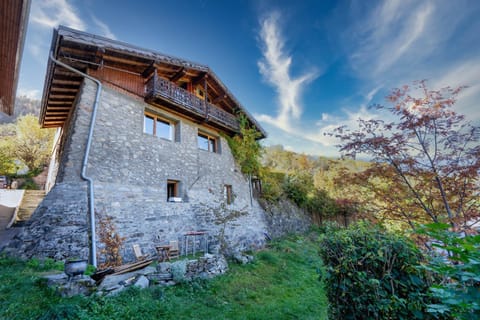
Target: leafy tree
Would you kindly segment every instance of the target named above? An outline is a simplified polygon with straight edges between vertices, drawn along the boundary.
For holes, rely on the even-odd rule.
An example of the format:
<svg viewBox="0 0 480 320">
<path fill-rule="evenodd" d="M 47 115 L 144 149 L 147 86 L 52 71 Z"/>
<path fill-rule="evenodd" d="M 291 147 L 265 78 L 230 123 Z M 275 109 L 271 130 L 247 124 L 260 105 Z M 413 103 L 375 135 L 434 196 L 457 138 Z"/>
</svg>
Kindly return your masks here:
<svg viewBox="0 0 480 320">
<path fill-rule="evenodd" d="M 455 319 L 480 319 L 480 235 L 472 236 L 459 237 L 457 233 L 449 231 L 451 225 L 438 223 L 431 223 L 423 226 L 418 230 L 420 234 L 426 235 L 431 239 L 436 239 L 432 242 L 432 246 L 440 249 L 439 252 L 449 252 L 447 257 L 439 255 L 433 257 L 428 264 L 423 265 L 422 268 L 436 275 L 439 280 L 430 289 L 432 296 L 438 299 L 438 301 L 429 305 L 428 312 L 437 315 L 447 315 L 451 316 Z"/>
<path fill-rule="evenodd" d="M 13 124 L 4 124 L 0 126 L 0 175 L 11 174 L 15 173 L 16 166 L 14 160 L 15 160 L 13 150 L 14 152 L 14 140 L 15 130 Z"/>
<path fill-rule="evenodd" d="M 243 173 L 251 177 L 253 175 L 258 175 L 261 167 L 260 160 L 262 152 L 262 147 L 258 141 L 261 135 L 254 127 L 250 127 L 248 120 L 244 114 L 239 117 L 240 133 L 231 138 L 232 137 L 226 137 L 233 155 L 237 162 L 240 166 Z"/>
<path fill-rule="evenodd" d="M 412 88 L 408 86 L 393 90 L 387 97 L 390 106 L 376 105 L 376 109 L 390 114 L 395 120 L 389 121 L 377 119 L 358 119 L 359 130 L 352 130 L 346 127 L 337 128 L 332 134 L 341 140 L 340 151 L 354 157 L 358 154 L 364 154 L 372 158 L 374 164 L 359 178 L 370 183 L 363 185 L 370 190 L 377 199 L 383 199 L 383 209 L 390 209 L 390 219 L 406 219 L 410 222 L 420 219 L 435 222 L 445 221 L 454 226 L 468 227 L 471 219 L 479 216 L 479 204 L 477 200 L 479 193 L 478 179 L 480 166 L 480 128 L 467 122 L 464 116 L 457 114 L 453 109 L 457 96 L 465 87 L 453 88 L 448 87 L 438 90 L 429 90 L 425 81 L 420 81 Z M 380 188 L 373 188 L 375 181 L 382 184 Z M 420 97 L 415 97 L 411 91 L 415 91 Z"/>
<path fill-rule="evenodd" d="M 311 175 L 305 173 L 299 172 L 300 173 L 292 174 L 287 176 L 284 182 L 283 188 L 287 197 L 293 201 L 298 206 L 302 208 L 306 207 L 309 200 L 309 195 L 313 190 L 313 179 Z"/>
<path fill-rule="evenodd" d="M 13 152 L 14 156 L 25 164 L 30 170 L 34 170 L 40 166 L 48 163 L 48 161 L 52 147 L 54 133 L 54 129 L 42 129 L 38 122 L 38 118 L 32 114 L 28 114 L 17 119 L 15 126 L 15 136 L 13 139 L 15 146 Z"/>
</svg>

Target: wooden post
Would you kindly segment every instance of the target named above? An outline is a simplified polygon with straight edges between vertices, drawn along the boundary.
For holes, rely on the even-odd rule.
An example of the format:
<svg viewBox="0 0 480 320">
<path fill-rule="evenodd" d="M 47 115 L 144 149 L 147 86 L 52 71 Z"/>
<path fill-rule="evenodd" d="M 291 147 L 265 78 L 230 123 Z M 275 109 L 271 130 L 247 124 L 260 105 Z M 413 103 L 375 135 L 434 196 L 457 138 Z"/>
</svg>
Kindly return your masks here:
<svg viewBox="0 0 480 320">
<path fill-rule="evenodd" d="M 208 96 L 207 87 L 207 82 L 208 76 L 209 75 L 205 74 L 204 79 L 204 96 L 205 114 L 205 119 L 208 120 L 209 111 L 208 108 L 209 108 L 207 100 Z"/>
</svg>

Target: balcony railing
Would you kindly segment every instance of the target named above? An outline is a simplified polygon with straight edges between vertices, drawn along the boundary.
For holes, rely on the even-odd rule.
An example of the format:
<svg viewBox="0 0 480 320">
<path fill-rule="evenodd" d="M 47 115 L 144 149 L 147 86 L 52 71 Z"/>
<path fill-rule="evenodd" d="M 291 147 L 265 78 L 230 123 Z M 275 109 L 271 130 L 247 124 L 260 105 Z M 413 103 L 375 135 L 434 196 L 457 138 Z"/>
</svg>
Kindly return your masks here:
<svg viewBox="0 0 480 320">
<path fill-rule="evenodd" d="M 172 103 L 190 113 L 221 126 L 234 131 L 239 131 L 239 125 L 238 120 L 235 116 L 212 104 L 207 102 L 193 94 L 169 81 L 154 75 L 147 81 L 147 96 L 149 99 L 158 98 Z"/>
</svg>

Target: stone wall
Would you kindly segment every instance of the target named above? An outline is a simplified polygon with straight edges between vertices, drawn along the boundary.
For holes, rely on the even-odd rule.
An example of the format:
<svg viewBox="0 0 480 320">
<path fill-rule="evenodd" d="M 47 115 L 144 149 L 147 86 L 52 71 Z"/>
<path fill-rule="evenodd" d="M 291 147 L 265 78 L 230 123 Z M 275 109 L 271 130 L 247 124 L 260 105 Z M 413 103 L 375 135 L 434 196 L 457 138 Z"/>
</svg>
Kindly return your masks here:
<svg viewBox="0 0 480 320">
<path fill-rule="evenodd" d="M 49 257 L 58 260 L 63 260 L 70 257 L 88 258 L 89 251 L 88 244 L 87 211 L 87 199 L 86 188 L 76 184 L 56 184 L 54 188 L 50 191 L 39 206 L 35 211 L 31 219 L 21 232 L 9 245 L 5 250 L 8 254 L 29 258 L 33 256 L 40 257 Z"/>
<path fill-rule="evenodd" d="M 293 210 L 291 206 L 284 204 L 266 213 L 255 199 L 250 199 L 249 184 L 234 161 L 226 140 L 213 128 L 187 120 L 163 108 L 158 108 L 147 104 L 141 99 L 120 93 L 111 88 L 104 87 L 99 105 L 87 171 L 87 175 L 93 177 L 95 194 L 95 210 L 101 214 L 111 216 L 120 236 L 126 237 L 122 253 L 125 262 L 134 260 L 132 244 L 139 244 L 146 254 L 155 255 L 155 247 L 176 239 L 182 251 L 183 236 L 187 231 L 202 230 L 207 232 L 210 246 L 221 249 L 226 254 L 260 248 L 265 244 L 267 233 L 271 238 L 287 233 L 304 231 L 309 223 L 309 218 Z M 87 183 L 80 178 L 81 165 L 84 155 L 96 86 L 91 80 L 85 80 L 61 142 L 60 163 L 55 185 L 33 215 L 31 222 L 13 247 L 27 256 L 48 257 L 59 259 L 70 257 L 88 258 L 88 226 Z M 143 132 L 145 109 L 175 121 L 176 138 L 171 141 L 147 134 Z M 198 149 L 197 136 L 199 128 L 218 139 L 220 153 L 214 153 Z M 178 180 L 180 202 L 167 202 L 167 180 Z M 232 186 L 234 202 L 228 205 L 225 196 L 225 185 Z M 100 252 L 103 245 L 96 243 Z"/>
<path fill-rule="evenodd" d="M 265 217 L 267 224 L 268 235 L 272 238 L 277 238 L 287 234 L 304 233 L 310 228 L 313 222 L 311 216 L 305 211 L 286 199 L 282 199 L 276 204 L 269 204 L 262 201 L 262 205 L 265 210 Z"/>
<path fill-rule="evenodd" d="M 194 230 L 204 230 L 208 232 L 210 245 L 219 245 L 227 252 L 259 248 L 265 244 L 266 223 L 263 210 L 255 200 L 251 201 L 248 183 L 236 165 L 227 143 L 218 131 L 204 124 L 194 123 L 164 109 L 151 106 L 134 97 L 119 93 L 112 88 L 104 87 L 99 105 L 87 171 L 94 181 L 96 211 L 111 216 L 119 234 L 126 239 L 123 254 L 125 262 L 134 259 L 132 244 L 138 243 L 146 253 L 153 254 L 156 245 L 167 244 L 172 240 L 178 240 L 181 247 L 184 233 Z M 96 86 L 91 80 L 85 80 L 81 93 L 77 98 L 76 107 L 62 139 L 62 150 L 56 184 L 35 213 L 23 237 L 23 248 L 28 256 L 64 257 L 73 255 L 85 258 L 85 252 L 77 248 L 84 247 L 88 250 L 88 221 L 86 183 L 80 179 L 80 174 Z M 171 141 L 143 133 L 145 109 L 176 121 L 177 140 Z M 199 128 L 218 139 L 221 153 L 214 153 L 198 149 L 197 136 Z M 179 195 L 184 202 L 176 203 L 167 201 L 167 180 L 177 180 L 179 185 Z M 234 200 L 232 204 L 226 204 L 224 185 L 232 186 Z M 69 237 L 61 230 L 67 230 L 76 236 Z"/>
</svg>

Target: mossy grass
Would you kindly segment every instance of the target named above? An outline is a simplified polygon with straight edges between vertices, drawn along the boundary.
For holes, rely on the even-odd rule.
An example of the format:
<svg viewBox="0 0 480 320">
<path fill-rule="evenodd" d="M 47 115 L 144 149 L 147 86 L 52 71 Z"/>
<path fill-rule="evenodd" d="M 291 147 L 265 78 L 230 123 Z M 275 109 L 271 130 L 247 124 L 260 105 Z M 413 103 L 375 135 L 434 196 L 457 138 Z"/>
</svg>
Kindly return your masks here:
<svg viewBox="0 0 480 320">
<path fill-rule="evenodd" d="M 95 296 L 85 297 L 61 298 L 41 280 L 41 276 L 47 269 L 60 270 L 60 266 L 53 262 L 43 263 L 37 260 L 25 262 L 0 256 L 0 304 L 6 308 L 0 308 L 0 319 L 7 319 L 175 319 L 327 319 L 327 311 L 328 305 L 322 280 L 319 276 L 322 265 L 318 252 L 317 236 L 291 236 L 271 243 L 266 249 L 255 253 L 255 262 L 247 265 L 230 264 L 228 273 L 211 280 L 201 280 L 183 283 L 173 287 L 152 287 L 143 290 L 131 288 L 115 297 L 108 298 Z"/>
</svg>

